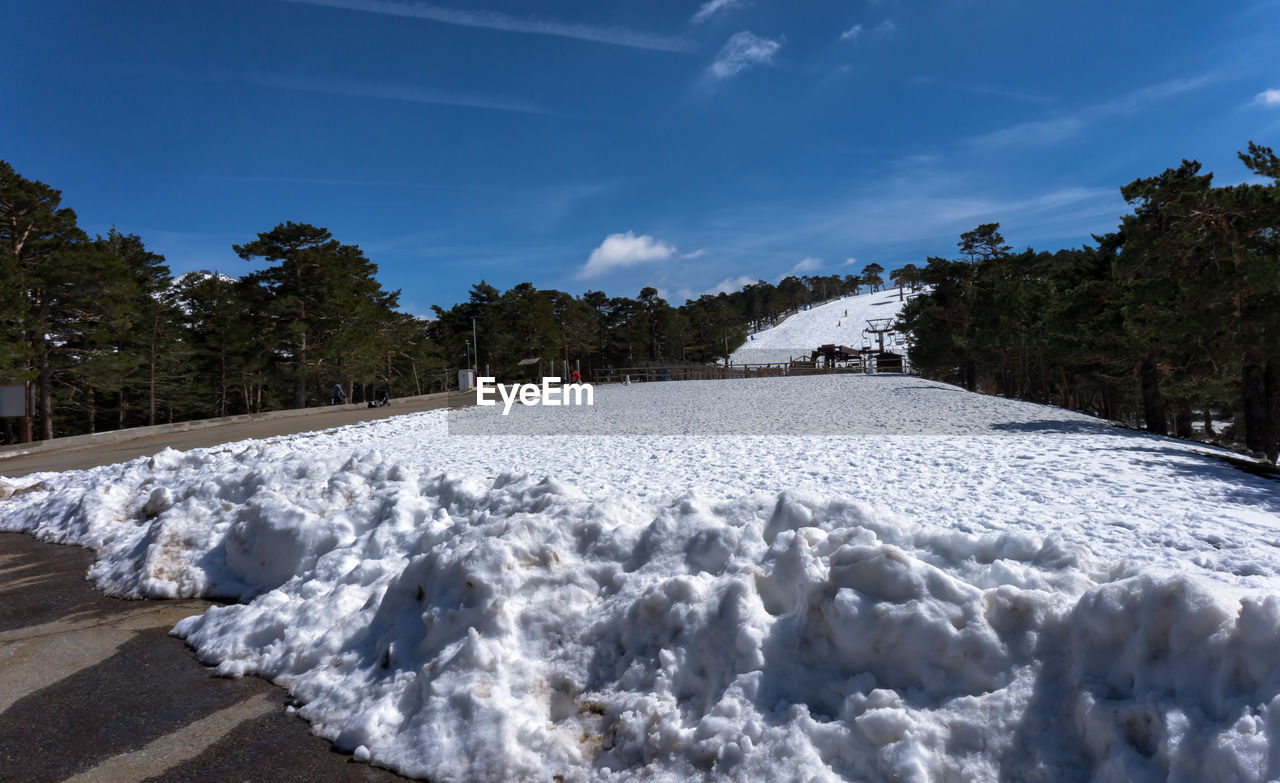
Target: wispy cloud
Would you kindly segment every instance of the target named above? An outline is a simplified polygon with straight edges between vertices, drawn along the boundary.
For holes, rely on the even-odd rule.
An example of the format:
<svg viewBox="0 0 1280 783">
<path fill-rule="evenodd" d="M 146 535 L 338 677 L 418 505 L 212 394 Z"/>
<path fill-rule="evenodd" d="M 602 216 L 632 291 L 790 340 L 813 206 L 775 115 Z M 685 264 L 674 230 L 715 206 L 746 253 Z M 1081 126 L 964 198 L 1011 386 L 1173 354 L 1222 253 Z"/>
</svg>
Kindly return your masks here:
<svg viewBox="0 0 1280 783">
<path fill-rule="evenodd" d="M 538 114 L 552 114 L 548 110 L 528 102 L 462 93 L 455 93 L 411 85 L 343 79 L 324 80 L 258 73 L 248 75 L 248 81 L 259 85 L 297 91 L 426 104 L 447 105 L 499 111 Z"/>
<path fill-rule="evenodd" d="M 743 31 L 733 35 L 722 48 L 708 69 L 707 75 L 714 80 L 722 80 L 730 78 L 753 65 L 769 63 L 781 46 L 781 42 L 760 37 L 748 31 Z"/>
<path fill-rule="evenodd" d="M 550 183 L 523 190 L 510 187 L 506 188 L 507 203 L 501 207 L 493 206 L 494 211 L 504 215 L 514 224 L 523 225 L 538 233 L 548 233 L 583 203 L 604 193 L 616 184 L 612 182 L 592 183 Z"/>
<path fill-rule="evenodd" d="M 743 0 L 707 0 L 698 10 L 693 16 L 691 20 L 694 23 L 700 23 L 705 21 L 720 11 L 727 11 L 733 8 L 742 6 L 744 4 Z"/>
<path fill-rule="evenodd" d="M 1065 114 L 1038 120 L 1025 122 L 975 137 L 969 141 L 975 147 L 987 149 L 1000 149 L 1012 146 L 1052 145 L 1075 135 L 1087 127 L 1113 117 L 1134 113 L 1150 105 L 1200 88 L 1214 81 L 1214 77 L 1208 75 L 1193 78 L 1172 80 L 1149 86 L 1112 100 L 1087 106 L 1071 114 Z"/>
<path fill-rule="evenodd" d="M 719 283 L 702 293 L 716 295 L 722 293 L 731 293 L 741 289 L 746 286 L 757 282 L 757 278 L 747 275 L 726 278 Z"/>
<path fill-rule="evenodd" d="M 756 282 L 759 278 L 748 275 L 740 275 L 727 277 L 709 288 L 700 291 L 686 286 L 676 288 L 658 287 L 659 296 L 671 303 L 676 304 L 691 300 L 696 300 L 705 295 L 716 296 L 722 293 L 731 293 Z"/>
<path fill-rule="evenodd" d="M 998 85 L 980 84 L 976 85 L 959 85 L 958 89 L 976 94 L 987 95 L 1038 104 L 1049 104 L 1053 102 L 1051 98 L 1038 93 L 1009 88 Z"/>
<path fill-rule="evenodd" d="M 408 189 L 455 189 L 454 186 L 429 183 L 377 180 L 281 176 L 219 176 L 208 177 L 213 180 L 254 184 L 290 184 L 343 187 L 407 188 Z"/>
<path fill-rule="evenodd" d="M 580 279 L 587 279 L 597 277 L 613 270 L 648 262 L 664 261 L 678 254 L 676 247 L 647 235 L 636 236 L 632 231 L 608 235 L 599 247 L 593 250 L 584 266 L 576 276 Z"/>
<path fill-rule="evenodd" d="M 855 24 L 850 27 L 840 34 L 839 39 L 843 41 L 855 42 L 860 40 L 869 34 L 885 37 L 889 36 L 896 31 L 897 27 L 895 23 L 890 19 L 886 19 L 873 27 L 870 31 L 865 29 L 863 23 Z"/>
<path fill-rule="evenodd" d="M 1273 107 L 1280 107 L 1280 89 L 1270 89 L 1259 93 L 1255 98 L 1253 102 L 1255 104 Z"/>
<path fill-rule="evenodd" d="M 792 267 L 788 274 L 793 275 L 803 274 L 820 270 L 823 265 L 823 261 L 819 258 L 810 257 L 802 260 Z"/>
<path fill-rule="evenodd" d="M 607 27 L 527 16 L 516 16 L 494 11 L 450 8 L 417 2 L 405 2 L 397 0 L 281 0 L 286 2 L 335 8 L 376 14 L 421 19 L 446 24 L 528 34 L 554 36 L 634 48 L 675 52 L 692 52 L 695 47 L 693 42 L 682 38 L 658 35 L 617 27 Z"/>
<path fill-rule="evenodd" d="M 861 255 L 836 266 L 842 274 L 859 269 L 869 258 L 886 265 L 908 260 L 918 262 L 928 255 L 944 255 L 954 248 L 960 233 L 984 222 L 999 222 L 1012 244 L 1031 243 L 1042 249 L 1052 249 L 1054 240 L 1087 241 L 1089 235 L 1113 230 L 1126 207 L 1116 187 L 1063 187 L 1042 190 L 995 193 L 975 191 L 971 171 L 914 168 L 885 179 L 857 184 L 842 197 L 828 196 L 819 202 L 797 203 L 764 202 L 711 215 L 707 232 L 696 234 L 699 241 L 715 246 L 719 255 L 763 271 L 772 268 L 776 275 L 794 267 L 795 248 L 809 248 L 833 257 L 842 257 L 855 247 Z"/>
</svg>

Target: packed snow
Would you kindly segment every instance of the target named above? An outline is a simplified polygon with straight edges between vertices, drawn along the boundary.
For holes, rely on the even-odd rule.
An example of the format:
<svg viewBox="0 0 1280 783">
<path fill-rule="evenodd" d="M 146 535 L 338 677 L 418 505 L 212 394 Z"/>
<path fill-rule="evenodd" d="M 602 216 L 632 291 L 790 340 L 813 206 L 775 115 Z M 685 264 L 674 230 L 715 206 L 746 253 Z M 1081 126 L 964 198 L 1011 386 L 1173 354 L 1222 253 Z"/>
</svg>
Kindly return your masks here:
<svg viewBox="0 0 1280 783">
<path fill-rule="evenodd" d="M 731 360 L 735 365 L 750 364 L 779 363 L 798 357 L 808 358 L 813 350 L 823 344 L 836 344 L 859 348 L 869 339 L 873 348 L 879 348 L 878 342 L 863 333 L 871 319 L 896 319 L 905 300 L 896 287 L 883 291 L 841 298 L 794 313 L 777 325 L 752 335 L 747 342 L 731 354 Z M 885 345 L 886 350 L 902 349 L 894 343 Z"/>
<path fill-rule="evenodd" d="M 311 434 L 157 456 L 93 470 L 0 480 L 0 528 L 95 548 L 94 582 L 118 596 L 208 596 L 239 600 L 184 621 L 174 630 L 223 675 L 259 674 L 289 688 L 316 732 L 362 759 L 434 781 L 572 780 L 1263 781 L 1280 774 L 1280 484 L 1239 471 L 1196 444 L 1144 435 L 1063 410 L 978 395 L 911 377 L 839 376 L 600 386 L 594 409 L 530 407 L 423 413 Z"/>
</svg>

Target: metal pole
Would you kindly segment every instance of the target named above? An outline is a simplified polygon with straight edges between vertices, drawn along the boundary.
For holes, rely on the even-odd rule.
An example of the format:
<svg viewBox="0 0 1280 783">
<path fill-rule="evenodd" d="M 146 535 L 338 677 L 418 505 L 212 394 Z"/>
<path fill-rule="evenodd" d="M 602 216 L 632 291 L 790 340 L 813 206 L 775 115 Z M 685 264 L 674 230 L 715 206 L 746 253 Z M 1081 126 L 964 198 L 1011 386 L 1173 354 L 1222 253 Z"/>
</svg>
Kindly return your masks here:
<svg viewBox="0 0 1280 783">
<path fill-rule="evenodd" d="M 474 316 L 472 319 L 473 333 L 472 341 L 475 346 L 475 365 L 474 369 L 477 375 L 478 373 L 478 341 L 476 335 L 476 320 Z"/>
</svg>

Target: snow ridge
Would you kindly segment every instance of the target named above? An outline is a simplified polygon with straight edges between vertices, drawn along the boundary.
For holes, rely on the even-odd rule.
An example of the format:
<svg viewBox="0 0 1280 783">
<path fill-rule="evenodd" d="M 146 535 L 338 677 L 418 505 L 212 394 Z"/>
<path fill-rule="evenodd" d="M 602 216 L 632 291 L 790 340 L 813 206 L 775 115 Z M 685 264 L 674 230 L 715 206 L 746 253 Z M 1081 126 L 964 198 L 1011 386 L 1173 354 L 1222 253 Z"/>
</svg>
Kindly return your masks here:
<svg viewBox="0 0 1280 783">
<path fill-rule="evenodd" d="M 5 484 L 46 486 L 8 499 L 0 527 L 96 548 L 92 578 L 109 593 L 125 596 L 221 596 L 243 601 L 185 620 L 174 630 L 223 675 L 261 674 L 289 688 L 316 731 L 343 749 L 405 773 L 440 781 L 563 780 L 1267 780 L 1280 773 L 1280 546 L 1280 498 L 1272 484 L 1216 465 L 1174 441 L 1078 425 L 1079 415 L 1044 408 L 963 393 L 909 378 L 844 377 L 741 381 L 761 397 L 824 389 L 830 404 L 791 408 L 795 417 L 863 419 L 897 393 L 955 421 L 944 435 L 645 437 L 447 436 L 441 411 L 324 433 L 153 457 L 82 473 L 48 474 Z M 648 385 L 601 395 L 651 417 L 701 393 L 723 398 L 724 382 Z M 758 473 L 733 475 L 723 462 L 700 475 L 704 447 Z M 512 421 L 554 415 L 557 409 L 521 408 Z"/>
</svg>

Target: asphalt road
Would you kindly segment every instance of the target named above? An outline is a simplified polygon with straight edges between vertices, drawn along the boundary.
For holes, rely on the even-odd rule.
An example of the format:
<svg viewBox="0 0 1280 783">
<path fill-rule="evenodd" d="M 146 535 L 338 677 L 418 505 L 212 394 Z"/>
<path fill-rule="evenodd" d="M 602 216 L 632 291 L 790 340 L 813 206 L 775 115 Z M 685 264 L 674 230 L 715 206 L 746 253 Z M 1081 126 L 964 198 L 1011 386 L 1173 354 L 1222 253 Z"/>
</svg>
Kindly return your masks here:
<svg viewBox="0 0 1280 783">
<path fill-rule="evenodd" d="M 179 619 L 205 610 L 203 601 L 125 601 L 103 597 L 84 578 L 93 556 L 88 550 L 39 542 L 24 534 L 0 534 L 0 781 L 7 783 L 132 783 L 136 781 L 207 783 L 242 781 L 389 783 L 406 779 L 332 751 L 329 743 L 310 734 L 306 722 L 287 712 L 287 692 L 257 678 L 215 678 L 181 641 L 166 634 Z"/>
<path fill-rule="evenodd" d="M 0 534 L 0 783 L 135 783 L 213 783 L 264 781 L 287 783 L 391 783 L 407 779 L 333 751 L 329 743 L 310 734 L 307 723 L 288 712 L 288 693 L 258 678 L 216 678 L 169 629 L 181 618 L 203 611 L 209 604 L 202 601 L 128 601 L 109 598 L 94 590 L 84 576 L 94 556 L 86 549 L 39 542 L 26 534 Z M 168 447 L 183 450 L 241 440 L 313 431 L 450 405 L 450 396 L 443 395 L 395 401 L 390 406 L 374 409 L 345 406 L 293 418 L 259 420 L 0 459 L 0 475 L 19 476 L 35 472 L 79 469 L 151 455 Z"/>
<path fill-rule="evenodd" d="M 181 450 L 219 445 L 251 438 L 259 439 L 321 430 L 408 413 L 442 408 L 471 402 L 474 396 L 455 393 L 441 393 L 427 396 L 393 400 L 391 404 L 383 407 L 343 406 L 316 409 L 302 416 L 231 423 L 197 430 L 148 435 L 127 440 L 17 455 L 0 454 L 0 476 L 17 477 L 44 471 L 60 472 L 117 463 L 143 456 L 150 456 L 166 448 Z"/>
</svg>

